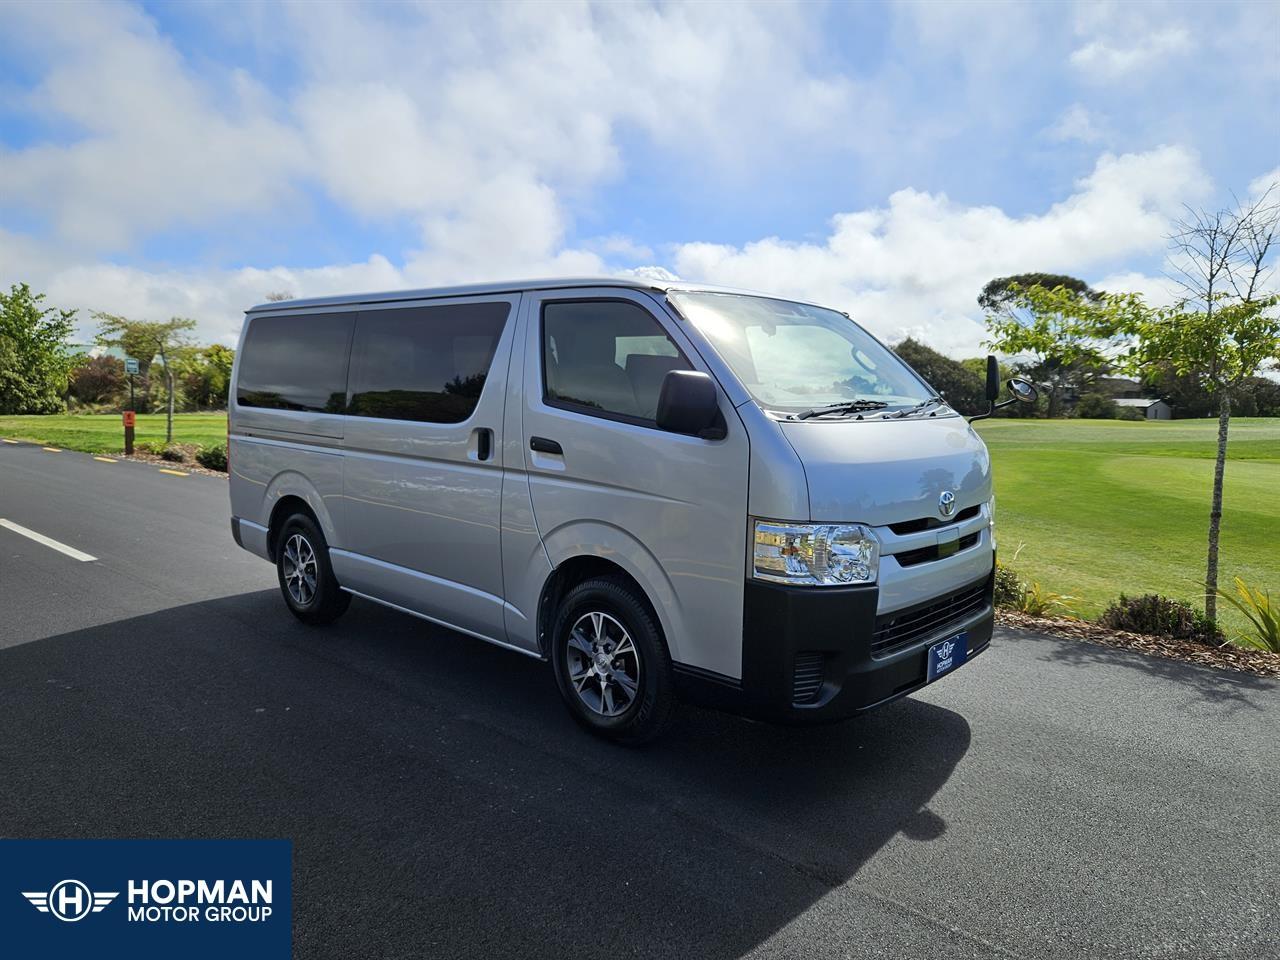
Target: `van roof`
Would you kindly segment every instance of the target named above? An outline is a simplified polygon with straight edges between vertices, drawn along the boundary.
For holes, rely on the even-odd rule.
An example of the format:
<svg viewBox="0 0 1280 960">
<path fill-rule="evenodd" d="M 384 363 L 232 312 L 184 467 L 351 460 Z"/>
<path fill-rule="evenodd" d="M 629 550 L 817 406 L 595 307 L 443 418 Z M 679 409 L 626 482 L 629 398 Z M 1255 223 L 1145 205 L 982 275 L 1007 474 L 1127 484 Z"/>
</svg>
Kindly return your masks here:
<svg viewBox="0 0 1280 960">
<path fill-rule="evenodd" d="M 695 290 L 758 295 L 764 295 L 757 292 L 707 284 L 698 284 L 681 281 L 639 277 L 616 277 L 593 277 L 551 278 L 480 283 L 454 286 L 353 294 L 323 297 L 293 299 L 260 303 L 245 312 L 250 314 L 274 311 L 290 311 L 302 308 L 335 306 L 494 294 L 506 294 L 532 290 L 569 289 L 591 287 L 608 287 L 655 291 L 665 293 L 672 290 Z"/>
</svg>

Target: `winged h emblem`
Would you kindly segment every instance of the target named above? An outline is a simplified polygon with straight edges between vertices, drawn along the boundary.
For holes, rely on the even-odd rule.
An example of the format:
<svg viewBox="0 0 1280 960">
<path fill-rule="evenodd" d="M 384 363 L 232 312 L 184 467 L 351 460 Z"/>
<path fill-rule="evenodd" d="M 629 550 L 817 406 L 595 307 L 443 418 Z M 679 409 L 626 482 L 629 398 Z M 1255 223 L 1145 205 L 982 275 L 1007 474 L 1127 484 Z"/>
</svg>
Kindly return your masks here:
<svg viewBox="0 0 1280 960">
<path fill-rule="evenodd" d="M 88 886 L 78 880 L 63 880 L 48 891 L 23 891 L 22 895 L 41 913 L 50 913 L 59 920 L 70 922 L 81 920 L 90 913 L 100 912 L 118 896 L 118 892 L 91 891 Z"/>
</svg>

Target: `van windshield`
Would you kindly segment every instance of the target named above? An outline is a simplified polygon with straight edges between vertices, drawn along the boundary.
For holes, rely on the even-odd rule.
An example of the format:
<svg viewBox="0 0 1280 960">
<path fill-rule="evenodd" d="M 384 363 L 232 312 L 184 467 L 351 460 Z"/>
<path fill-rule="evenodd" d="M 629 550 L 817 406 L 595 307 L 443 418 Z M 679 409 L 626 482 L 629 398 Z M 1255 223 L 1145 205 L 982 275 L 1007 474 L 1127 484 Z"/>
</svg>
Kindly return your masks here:
<svg viewBox="0 0 1280 960">
<path fill-rule="evenodd" d="M 762 409 L 784 415 L 795 415 L 839 404 L 852 404 L 847 416 L 872 416 L 918 405 L 934 394 L 901 360 L 846 316 L 835 311 L 806 304 L 747 295 L 671 291 L 669 297 L 681 312 L 710 342 Z"/>
</svg>

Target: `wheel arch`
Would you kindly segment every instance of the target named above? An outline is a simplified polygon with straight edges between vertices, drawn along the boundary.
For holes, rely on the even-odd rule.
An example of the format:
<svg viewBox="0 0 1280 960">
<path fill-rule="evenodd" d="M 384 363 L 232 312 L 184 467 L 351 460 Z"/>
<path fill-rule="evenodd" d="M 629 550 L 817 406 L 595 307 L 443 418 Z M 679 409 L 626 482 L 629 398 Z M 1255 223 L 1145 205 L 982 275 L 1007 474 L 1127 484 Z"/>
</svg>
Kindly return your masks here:
<svg viewBox="0 0 1280 960">
<path fill-rule="evenodd" d="M 537 610 L 536 634 L 541 656 L 549 659 L 551 655 L 550 634 L 561 599 L 577 585 L 591 579 L 607 577 L 621 581 L 634 590 L 637 596 L 648 609 L 658 626 L 661 639 L 666 646 L 669 655 L 674 656 L 667 623 L 643 584 L 624 567 L 612 559 L 593 554 L 577 554 L 562 561 L 548 575 L 541 590 Z"/>
<path fill-rule="evenodd" d="M 299 513 L 307 516 L 320 527 L 328 540 L 328 535 L 324 529 L 324 525 L 306 500 L 297 494 L 288 494 L 279 498 L 272 509 L 268 525 L 267 549 L 271 562 L 276 562 L 276 546 L 281 529 L 289 517 Z"/>
</svg>

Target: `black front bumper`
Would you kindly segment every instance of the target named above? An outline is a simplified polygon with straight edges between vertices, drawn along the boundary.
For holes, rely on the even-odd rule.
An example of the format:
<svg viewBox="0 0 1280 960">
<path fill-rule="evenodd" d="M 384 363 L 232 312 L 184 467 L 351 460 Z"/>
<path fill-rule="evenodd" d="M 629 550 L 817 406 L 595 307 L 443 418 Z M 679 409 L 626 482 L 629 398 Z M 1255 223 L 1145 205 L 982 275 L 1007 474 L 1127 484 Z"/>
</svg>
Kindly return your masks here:
<svg viewBox="0 0 1280 960">
<path fill-rule="evenodd" d="M 992 576 L 983 581 L 969 584 L 954 593 L 973 598 L 961 613 L 942 611 L 933 622 L 929 619 L 940 598 L 894 612 L 890 617 L 917 616 L 922 627 L 910 642 L 873 654 L 878 626 L 884 627 L 886 618 L 877 619 L 878 590 L 876 586 L 812 589 L 748 580 L 745 591 L 742 681 L 678 665 L 676 671 L 679 694 L 688 701 L 757 718 L 787 722 L 820 722 L 845 718 L 905 696 L 926 684 L 928 648 L 933 642 L 968 633 L 968 661 L 988 648 L 993 628 Z"/>
</svg>

